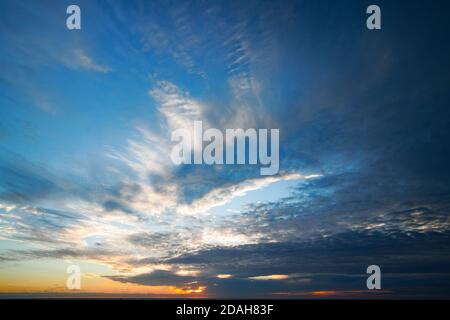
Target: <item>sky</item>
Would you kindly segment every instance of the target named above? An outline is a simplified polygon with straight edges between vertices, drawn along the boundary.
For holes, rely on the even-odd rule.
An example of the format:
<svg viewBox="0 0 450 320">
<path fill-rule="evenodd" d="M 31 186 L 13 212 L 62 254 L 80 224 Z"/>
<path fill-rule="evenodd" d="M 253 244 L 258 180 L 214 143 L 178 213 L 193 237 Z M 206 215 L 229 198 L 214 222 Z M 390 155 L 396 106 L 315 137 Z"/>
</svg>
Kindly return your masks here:
<svg viewBox="0 0 450 320">
<path fill-rule="evenodd" d="M 25 294 L 38 295 L 232 298 L 450 298 L 450 55 L 448 1 L 253 1 L 43 1 L 0 0 L 0 297 Z M 190 126 L 198 119 L 209 128 L 280 129 L 280 170 L 276 176 L 261 176 L 258 165 L 174 165 L 170 159 L 172 131 Z M 382 30 L 366 29 L 366 7 L 375 3 L 381 7 Z M 81 30 L 66 29 L 66 7 L 76 3 L 81 9 Z M 82 273 L 80 291 L 66 288 L 67 266 L 78 265 Z M 367 266 L 379 265 L 382 290 L 366 290 Z"/>
</svg>

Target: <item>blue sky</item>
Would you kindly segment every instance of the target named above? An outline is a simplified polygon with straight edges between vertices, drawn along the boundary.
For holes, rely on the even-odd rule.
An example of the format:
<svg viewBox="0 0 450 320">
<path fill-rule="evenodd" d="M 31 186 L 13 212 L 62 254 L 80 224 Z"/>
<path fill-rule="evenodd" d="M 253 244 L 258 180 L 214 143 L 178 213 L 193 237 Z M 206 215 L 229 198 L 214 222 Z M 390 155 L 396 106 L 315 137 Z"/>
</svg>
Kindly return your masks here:
<svg viewBox="0 0 450 320">
<path fill-rule="evenodd" d="M 313 297 L 318 290 L 336 296 L 448 297 L 450 256 L 449 244 L 449 100 L 450 50 L 445 2 L 377 1 L 382 10 L 382 31 L 369 31 L 365 26 L 368 1 L 80 1 L 82 30 L 68 30 L 65 26 L 67 1 L 0 1 L 0 292 L 64 292 L 66 266 L 74 262 L 82 266 L 88 285 L 84 292 L 142 292 L 134 286 L 148 287 L 148 294 L 202 294 L 208 297 Z M 171 131 L 191 125 L 196 119 L 213 128 L 280 128 L 280 173 L 274 177 L 260 177 L 258 166 L 244 165 L 206 166 L 174 166 L 170 161 Z M 365 291 L 365 269 L 372 264 L 380 265 L 384 275 L 382 294 Z"/>
</svg>

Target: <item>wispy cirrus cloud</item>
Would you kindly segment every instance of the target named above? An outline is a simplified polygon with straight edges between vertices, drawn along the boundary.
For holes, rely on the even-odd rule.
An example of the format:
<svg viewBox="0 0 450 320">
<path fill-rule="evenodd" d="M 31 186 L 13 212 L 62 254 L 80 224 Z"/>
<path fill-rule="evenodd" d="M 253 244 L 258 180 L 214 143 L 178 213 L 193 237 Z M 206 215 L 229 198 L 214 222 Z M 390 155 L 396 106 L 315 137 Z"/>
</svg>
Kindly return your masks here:
<svg viewBox="0 0 450 320">
<path fill-rule="evenodd" d="M 67 33 L 57 7 L 50 10 L 46 3 L 2 4 L 0 24 L 2 72 L 0 79 L 2 128 L 0 162 L 0 226 L 2 270 L 39 262 L 63 263 L 74 260 L 107 267 L 111 281 L 149 286 L 170 286 L 185 293 L 222 297 L 320 297 L 365 295 L 365 267 L 378 263 L 383 269 L 383 283 L 393 295 L 405 297 L 420 292 L 429 297 L 448 297 L 449 168 L 448 119 L 448 45 L 443 41 L 446 31 L 440 24 L 412 25 L 395 18 L 389 35 L 368 33 L 342 17 L 362 13 L 361 7 L 337 3 L 271 2 L 258 1 L 250 3 L 190 1 L 178 4 L 121 1 L 96 3 L 91 1 L 80 4 L 96 14 L 96 21 L 85 19 L 87 34 Z M 169 158 L 171 131 L 180 128 L 191 128 L 194 119 L 215 128 L 280 128 L 280 176 L 262 179 L 252 166 L 173 166 Z M 405 9 L 392 2 L 384 4 L 405 19 L 417 18 L 424 5 L 414 1 Z M 429 10 L 435 21 L 445 21 L 444 10 Z M 26 106 L 31 103 L 55 117 L 38 115 Z"/>
<path fill-rule="evenodd" d="M 85 50 L 79 49 L 75 49 L 71 55 L 71 58 L 65 58 L 64 61 L 65 64 L 70 67 L 77 67 L 89 71 L 93 71 L 103 73 L 107 73 L 112 71 L 112 68 L 106 65 L 102 65 L 94 61 L 93 58 L 86 54 Z"/>
</svg>

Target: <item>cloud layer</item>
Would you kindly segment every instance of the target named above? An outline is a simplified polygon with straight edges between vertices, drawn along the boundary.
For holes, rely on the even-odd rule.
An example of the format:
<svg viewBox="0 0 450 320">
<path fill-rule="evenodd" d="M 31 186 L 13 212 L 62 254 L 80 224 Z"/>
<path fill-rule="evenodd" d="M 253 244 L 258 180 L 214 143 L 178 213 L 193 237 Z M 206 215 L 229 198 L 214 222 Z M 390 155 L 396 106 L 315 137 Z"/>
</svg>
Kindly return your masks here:
<svg viewBox="0 0 450 320">
<path fill-rule="evenodd" d="M 205 3 L 197 0 L 178 4 L 140 1 L 82 2 L 83 32 L 73 33 L 59 27 L 66 8 L 44 2 L 27 5 L 20 2 L 0 5 L 1 66 L 0 181 L 0 274 L 20 262 L 32 271 L 34 264 L 76 261 L 109 267 L 110 272 L 96 271 L 99 277 L 123 284 L 173 288 L 178 293 L 216 297 L 385 297 L 449 297 L 449 277 L 450 139 L 449 89 L 450 53 L 444 16 L 444 1 L 426 5 L 412 0 L 407 6 L 383 0 L 383 32 L 369 32 L 364 26 L 365 4 L 351 3 L 286 1 L 282 3 L 263 1 Z M 191 127 L 194 120 L 202 120 L 205 127 L 224 128 L 280 128 L 280 175 L 261 178 L 258 167 L 247 165 L 173 165 L 170 159 L 172 130 Z M 383 292 L 368 293 L 365 286 L 367 265 L 380 265 L 383 273 Z M 34 37 L 36 23 L 41 26 Z"/>
</svg>

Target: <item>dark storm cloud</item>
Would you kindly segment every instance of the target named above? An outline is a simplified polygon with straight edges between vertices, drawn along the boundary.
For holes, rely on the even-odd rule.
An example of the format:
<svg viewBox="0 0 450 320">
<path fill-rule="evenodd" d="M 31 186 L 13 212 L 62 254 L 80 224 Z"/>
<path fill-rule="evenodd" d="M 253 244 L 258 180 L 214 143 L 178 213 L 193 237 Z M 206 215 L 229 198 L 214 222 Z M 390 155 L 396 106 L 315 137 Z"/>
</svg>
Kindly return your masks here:
<svg viewBox="0 0 450 320">
<path fill-rule="evenodd" d="M 171 285 L 185 288 L 203 285 L 207 286 L 207 293 L 212 296 L 225 297 L 246 297 L 269 296 L 274 293 L 286 293 L 285 297 L 306 294 L 311 291 L 323 290 L 338 291 L 350 291 L 343 296 L 353 293 L 357 296 L 363 295 L 366 288 L 366 267 L 375 263 L 381 267 L 383 288 L 387 294 L 397 296 L 444 296 L 449 294 L 441 284 L 450 283 L 450 251 L 448 247 L 450 232 L 403 233 L 399 232 L 391 232 L 387 233 L 369 230 L 362 231 L 350 231 L 331 237 L 319 238 L 311 241 L 284 243 L 271 243 L 224 248 L 215 248 L 163 261 L 179 268 L 187 267 L 202 270 L 198 276 L 181 276 L 169 271 L 155 271 L 151 273 L 128 277 L 111 277 L 114 281 L 128 282 L 149 285 Z M 272 274 L 287 274 L 290 278 L 282 280 L 257 280 L 253 278 Z M 219 274 L 231 274 L 233 278 L 225 279 L 215 278 Z"/>
<path fill-rule="evenodd" d="M 229 248 L 219 248 L 202 251 L 198 253 L 171 259 L 166 261 L 174 264 L 200 266 L 205 267 L 208 271 L 218 273 L 230 273 L 242 277 L 248 277 L 272 274 L 300 274 L 329 273 L 354 275 L 363 274 L 367 266 L 371 264 L 379 264 L 384 266 L 386 272 L 405 273 L 419 273 L 423 272 L 446 273 L 449 267 L 450 251 L 445 244 L 449 239 L 449 233 L 430 232 L 422 234 L 416 233 L 405 234 L 401 233 L 386 233 L 375 231 L 350 231 L 337 235 L 304 242 L 278 243 L 270 243 Z"/>
<path fill-rule="evenodd" d="M 309 282 L 309 279 L 295 279 L 288 282 L 274 281 L 262 281 L 243 278 L 239 278 L 221 279 L 214 276 L 181 276 L 171 271 L 161 270 L 156 270 L 152 272 L 129 277 L 115 276 L 107 277 L 112 280 L 127 283 L 133 283 L 154 286 L 175 286 L 184 289 L 195 289 L 202 286 L 207 286 L 207 294 L 214 298 L 214 296 L 225 297 L 266 296 L 272 292 L 281 291 L 292 287 L 292 283 L 300 284 Z"/>
<path fill-rule="evenodd" d="M 116 281 L 125 282 L 129 282 L 147 285 L 158 286 L 168 286 L 187 287 L 193 284 L 197 279 L 191 276 L 180 276 L 173 273 L 169 271 L 161 270 L 156 270 L 150 273 L 129 277 L 112 276 L 108 278 Z"/>
<path fill-rule="evenodd" d="M 214 274 L 229 273 L 247 282 L 249 277 L 277 274 L 291 275 L 290 279 L 277 282 L 268 281 L 274 290 L 295 292 L 313 290 L 365 290 L 366 268 L 374 263 L 382 268 L 383 288 L 394 293 L 403 294 L 406 288 L 419 287 L 429 281 L 427 286 L 418 292 L 409 291 L 410 294 L 436 294 L 449 295 L 448 291 L 444 290 L 438 283 L 450 283 L 450 252 L 448 245 L 450 238 L 450 232 L 405 233 L 393 232 L 387 233 L 375 231 L 350 231 L 335 236 L 299 243 L 273 243 L 206 250 L 195 254 L 178 257 L 167 262 L 180 266 L 186 265 L 205 269 L 206 273 Z M 230 290 L 225 281 L 212 288 L 219 296 L 225 294 L 221 290 L 222 283 Z M 250 297 L 253 290 L 247 288 Z M 236 288 L 234 294 L 238 294 L 240 289 Z"/>
<path fill-rule="evenodd" d="M 371 178 L 368 183 L 372 185 L 393 183 L 400 189 L 415 188 L 417 184 L 423 184 L 440 193 L 448 192 L 448 188 L 441 190 L 450 176 L 450 146 L 447 142 L 450 137 L 450 118 L 448 86 L 450 67 L 449 55 L 450 47 L 446 41 L 439 41 L 446 37 L 447 30 L 441 26 L 443 12 L 437 9 L 442 3 L 430 6 L 423 12 L 421 2 L 409 2 L 406 8 L 399 9 L 399 3 L 382 1 L 379 5 L 383 7 L 383 19 L 387 29 L 377 33 L 354 27 L 355 19 L 330 20 L 331 16 L 336 19 L 346 12 L 350 19 L 361 9 L 359 5 L 344 7 L 336 3 L 331 4 L 329 11 L 322 11 L 322 18 L 335 26 L 332 30 L 308 22 L 294 37 L 306 40 L 309 34 L 314 34 L 311 45 L 318 50 L 300 50 L 296 59 L 285 59 L 287 65 L 281 70 L 308 75 L 308 80 L 297 86 L 280 88 L 281 96 L 289 96 L 289 90 L 300 90 L 303 94 L 302 99 L 278 106 L 272 116 L 280 123 L 282 142 L 282 168 L 313 170 L 329 173 L 359 173 L 362 179 Z M 425 25 L 412 23 L 407 26 L 402 22 L 411 19 L 419 20 L 425 17 L 437 22 Z M 308 15 L 324 9 L 325 3 L 306 4 Z M 320 52 L 319 47 L 331 48 L 325 52 Z M 347 37 L 338 37 L 345 33 Z"/>
</svg>

